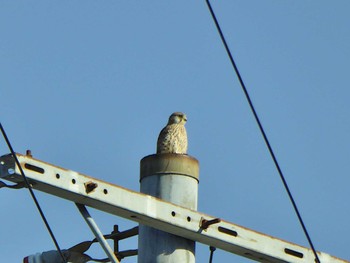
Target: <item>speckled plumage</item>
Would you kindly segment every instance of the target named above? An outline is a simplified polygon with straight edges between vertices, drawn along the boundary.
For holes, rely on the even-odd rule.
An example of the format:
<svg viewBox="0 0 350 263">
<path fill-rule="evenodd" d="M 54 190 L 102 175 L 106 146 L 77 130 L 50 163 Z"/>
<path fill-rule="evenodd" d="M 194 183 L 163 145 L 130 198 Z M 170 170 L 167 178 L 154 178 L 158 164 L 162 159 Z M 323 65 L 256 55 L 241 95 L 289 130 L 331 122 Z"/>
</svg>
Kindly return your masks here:
<svg viewBox="0 0 350 263">
<path fill-rule="evenodd" d="M 179 112 L 175 112 L 170 116 L 167 124 L 161 131 L 158 138 L 157 145 L 157 154 L 168 153 L 183 154 L 187 154 L 187 149 L 188 145 L 186 128 L 184 126 L 187 120 L 186 114 Z"/>
</svg>

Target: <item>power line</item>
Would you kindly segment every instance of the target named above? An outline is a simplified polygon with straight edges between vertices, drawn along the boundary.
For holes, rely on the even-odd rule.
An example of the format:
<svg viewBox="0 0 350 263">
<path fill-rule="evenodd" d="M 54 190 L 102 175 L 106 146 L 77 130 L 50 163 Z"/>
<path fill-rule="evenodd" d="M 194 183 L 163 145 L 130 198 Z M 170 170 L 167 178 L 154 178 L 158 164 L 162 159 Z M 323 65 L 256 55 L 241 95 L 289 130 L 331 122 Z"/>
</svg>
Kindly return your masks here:
<svg viewBox="0 0 350 263">
<path fill-rule="evenodd" d="M 64 256 L 55 237 L 47 220 L 44 214 L 36 197 L 32 188 L 27 179 L 18 159 L 16 155 L 5 131 L 1 123 L 0 124 L 0 128 L 3 136 L 12 155 L 15 160 L 16 164 L 18 167 L 22 176 L 26 186 L 28 189 L 33 200 L 48 231 L 63 261 L 63 262 L 67 263 L 67 261 Z"/>
<path fill-rule="evenodd" d="M 232 65 L 238 78 L 247 100 L 255 118 L 270 154 L 277 169 L 286 191 L 287 191 L 290 200 L 306 237 L 314 254 L 316 261 L 320 263 L 320 261 L 309 234 L 304 223 L 298 208 L 290 190 L 282 171 L 272 148 L 262 125 L 256 111 L 254 106 L 250 98 L 249 94 L 236 64 L 234 60 L 232 55 L 217 19 L 215 14 L 209 1 L 210 0 L 206 0 L 206 2 L 221 38 L 222 42 L 224 45 Z"/>
</svg>

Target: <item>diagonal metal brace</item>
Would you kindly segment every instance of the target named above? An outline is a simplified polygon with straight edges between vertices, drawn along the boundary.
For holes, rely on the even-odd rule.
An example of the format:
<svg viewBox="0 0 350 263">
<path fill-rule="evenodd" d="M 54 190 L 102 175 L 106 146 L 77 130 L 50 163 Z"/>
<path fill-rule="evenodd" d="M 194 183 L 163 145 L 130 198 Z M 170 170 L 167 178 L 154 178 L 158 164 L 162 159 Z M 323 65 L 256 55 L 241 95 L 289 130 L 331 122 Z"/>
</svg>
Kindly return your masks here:
<svg viewBox="0 0 350 263">
<path fill-rule="evenodd" d="M 89 213 L 84 205 L 76 203 L 76 205 L 90 228 L 98 241 L 108 257 L 112 263 L 120 263 L 120 262 L 115 255 L 113 251 L 107 242 L 97 225 Z"/>
</svg>

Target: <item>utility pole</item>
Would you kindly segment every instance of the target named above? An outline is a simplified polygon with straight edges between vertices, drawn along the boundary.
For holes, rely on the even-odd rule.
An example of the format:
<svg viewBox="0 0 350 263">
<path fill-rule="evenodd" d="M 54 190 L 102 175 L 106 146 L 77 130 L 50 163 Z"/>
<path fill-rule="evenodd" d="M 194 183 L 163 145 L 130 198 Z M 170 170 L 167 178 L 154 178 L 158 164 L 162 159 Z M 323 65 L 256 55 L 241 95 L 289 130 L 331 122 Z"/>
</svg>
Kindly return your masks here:
<svg viewBox="0 0 350 263">
<path fill-rule="evenodd" d="M 171 203 L 193 210 L 197 210 L 198 192 L 199 162 L 196 159 L 187 155 L 170 154 L 158 154 L 147 156 L 141 160 L 140 179 L 140 192 L 150 195 Z M 172 234 L 147 226 L 140 224 L 139 229 L 138 254 L 138 263 L 176 263 L 180 262 L 195 263 L 195 242 L 186 238 Z M 179 216 L 175 211 L 171 211 L 174 218 Z M 186 220 L 191 220 L 189 216 Z"/>
</svg>

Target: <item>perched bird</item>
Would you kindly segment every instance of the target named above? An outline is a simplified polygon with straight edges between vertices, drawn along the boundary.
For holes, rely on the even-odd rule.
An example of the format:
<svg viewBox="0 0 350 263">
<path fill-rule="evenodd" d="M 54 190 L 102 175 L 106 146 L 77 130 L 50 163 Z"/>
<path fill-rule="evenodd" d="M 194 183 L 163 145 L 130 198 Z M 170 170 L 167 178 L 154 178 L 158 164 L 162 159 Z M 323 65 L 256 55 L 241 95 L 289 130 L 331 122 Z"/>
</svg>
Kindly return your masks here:
<svg viewBox="0 0 350 263">
<path fill-rule="evenodd" d="M 187 149 L 188 145 L 186 128 L 184 126 L 187 120 L 186 114 L 179 112 L 175 112 L 170 116 L 167 124 L 161 131 L 158 138 L 157 145 L 157 154 L 168 153 L 183 154 L 187 154 Z"/>
</svg>

